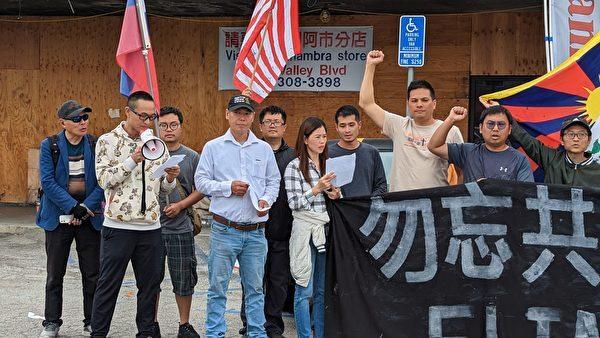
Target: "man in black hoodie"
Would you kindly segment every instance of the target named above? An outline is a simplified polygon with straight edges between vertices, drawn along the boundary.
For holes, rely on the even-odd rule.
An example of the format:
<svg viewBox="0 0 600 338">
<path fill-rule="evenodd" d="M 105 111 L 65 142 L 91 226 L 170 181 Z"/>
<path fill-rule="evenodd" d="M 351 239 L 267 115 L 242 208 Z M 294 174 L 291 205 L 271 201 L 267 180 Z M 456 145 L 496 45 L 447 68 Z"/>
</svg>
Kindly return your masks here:
<svg viewBox="0 0 600 338">
<path fill-rule="evenodd" d="M 287 296 L 287 289 L 290 272 L 289 243 L 293 219 L 287 200 L 284 182 L 282 179 L 280 186 L 278 198 L 269 210 L 269 217 L 266 223 L 265 232 L 268 244 L 268 252 L 265 266 L 264 283 L 265 300 L 264 305 L 265 319 L 266 317 L 265 329 L 269 338 L 282 337 L 284 330 L 284 323 L 282 317 L 282 312 Z M 264 141 L 272 147 L 280 173 L 282 178 L 287 165 L 296 157 L 294 149 L 288 146 L 283 137 L 285 133 L 287 116 L 284 110 L 277 106 L 268 106 L 259 113 L 259 122 Z M 241 317 L 244 325 L 239 334 L 245 334 L 246 325 L 244 309 L 244 305 L 242 302 L 241 311 Z"/>
</svg>

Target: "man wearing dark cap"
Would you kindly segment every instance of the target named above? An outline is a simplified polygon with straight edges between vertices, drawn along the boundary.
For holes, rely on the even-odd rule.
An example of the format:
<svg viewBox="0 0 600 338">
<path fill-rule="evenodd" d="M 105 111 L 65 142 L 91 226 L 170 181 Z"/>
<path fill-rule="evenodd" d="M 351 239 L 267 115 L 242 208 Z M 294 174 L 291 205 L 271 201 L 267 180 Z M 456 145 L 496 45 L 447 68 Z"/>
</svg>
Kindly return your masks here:
<svg viewBox="0 0 600 338">
<path fill-rule="evenodd" d="M 100 231 L 103 220 L 101 212 L 101 204 L 104 199 L 103 192 L 98 184 L 95 173 L 95 155 L 94 151 L 96 138 L 88 134 L 89 114 L 92 110 L 88 107 L 84 107 L 76 101 L 71 100 L 64 103 L 58 110 L 58 119 L 63 131 L 43 140 L 40 146 L 40 160 L 39 164 L 41 187 L 39 194 L 40 198 L 40 206 L 36 216 L 36 224 L 45 230 L 45 245 L 47 257 L 47 275 L 45 297 L 45 319 L 43 323 L 44 329 L 39 337 L 56 337 L 62 322 L 62 302 L 63 282 L 72 241 L 75 240 L 80 269 L 82 276 L 84 313 L 83 326 L 84 334 L 89 335 L 93 298 L 97 283 L 99 271 Z"/>
<path fill-rule="evenodd" d="M 537 139 L 533 137 L 527 132 L 516 122 L 513 123 L 511 136 L 513 140 L 521 144 L 527 155 L 544 170 L 544 183 L 563 184 L 574 186 L 583 186 L 600 187 L 600 163 L 594 161 L 586 150 L 587 150 L 592 139 L 592 134 L 591 129 L 587 121 L 579 116 L 575 116 L 564 121 L 560 132 L 562 148 L 555 149 L 545 145 Z"/>
<path fill-rule="evenodd" d="M 255 115 L 253 103 L 249 97 L 244 95 L 235 95 L 230 99 L 225 115 L 230 127 L 224 135 L 208 142 L 204 147 L 195 175 L 195 184 L 200 192 L 211 197 L 210 211 L 213 215 L 210 238 L 210 249 L 208 258 L 209 278 L 209 288 L 207 296 L 206 338 L 223 337 L 227 332 L 225 314 L 227 298 L 226 294 L 235 261 L 238 260 L 241 280 L 245 293 L 244 297 L 247 320 L 247 337 L 266 337 L 265 326 L 263 283 L 264 268 L 267 252 L 267 241 L 265 237 L 265 223 L 268 218 L 268 210 L 278 198 L 280 175 L 273 151 L 267 143 L 258 139 L 250 130 Z"/>
</svg>

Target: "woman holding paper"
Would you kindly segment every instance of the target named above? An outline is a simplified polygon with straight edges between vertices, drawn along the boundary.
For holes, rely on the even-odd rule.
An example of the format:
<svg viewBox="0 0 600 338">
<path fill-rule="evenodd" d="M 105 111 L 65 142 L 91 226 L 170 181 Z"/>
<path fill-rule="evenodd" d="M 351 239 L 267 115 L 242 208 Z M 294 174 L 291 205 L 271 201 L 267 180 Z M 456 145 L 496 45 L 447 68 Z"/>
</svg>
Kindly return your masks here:
<svg viewBox="0 0 600 338">
<path fill-rule="evenodd" d="M 326 173 L 327 145 L 327 131 L 324 121 L 315 117 L 309 117 L 303 121 L 300 127 L 295 147 L 298 158 L 294 159 L 287 167 L 284 176 L 289 205 L 292 211 L 293 223 L 290 241 L 290 271 L 296 283 L 294 299 L 294 314 L 298 338 L 307 338 L 311 337 L 311 321 L 309 299 L 313 297 L 313 324 L 315 332 L 314 337 L 319 338 L 324 337 L 324 296 L 325 274 L 325 227 L 329 220 L 326 208 L 326 196 L 331 199 L 337 199 L 341 197 L 340 189 L 331 184 L 336 175 L 332 172 Z"/>
</svg>

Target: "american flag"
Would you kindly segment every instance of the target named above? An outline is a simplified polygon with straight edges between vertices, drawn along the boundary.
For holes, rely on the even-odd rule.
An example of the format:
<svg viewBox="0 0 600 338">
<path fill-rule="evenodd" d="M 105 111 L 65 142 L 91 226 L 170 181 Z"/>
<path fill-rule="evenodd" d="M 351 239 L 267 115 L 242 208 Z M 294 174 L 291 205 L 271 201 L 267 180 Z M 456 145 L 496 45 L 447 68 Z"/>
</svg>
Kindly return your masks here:
<svg viewBox="0 0 600 338">
<path fill-rule="evenodd" d="M 301 46 L 299 30 L 298 0 L 258 0 L 246 32 L 234 70 L 233 84 L 241 91 L 249 87 L 251 83 L 252 99 L 259 103 L 267 97 L 275 85 L 288 60 L 301 52 Z"/>
</svg>

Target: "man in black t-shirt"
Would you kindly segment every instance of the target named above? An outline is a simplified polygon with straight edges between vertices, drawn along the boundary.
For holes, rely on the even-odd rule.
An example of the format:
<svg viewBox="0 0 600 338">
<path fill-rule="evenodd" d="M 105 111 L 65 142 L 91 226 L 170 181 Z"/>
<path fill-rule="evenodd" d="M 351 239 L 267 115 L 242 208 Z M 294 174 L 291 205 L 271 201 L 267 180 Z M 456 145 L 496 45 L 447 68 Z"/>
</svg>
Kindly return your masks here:
<svg viewBox="0 0 600 338">
<path fill-rule="evenodd" d="M 356 154 L 356 161 L 354 174 L 352 182 L 341 187 L 343 197 L 369 196 L 382 194 L 387 192 L 387 183 L 384 168 L 381 158 L 377 149 L 371 145 L 359 142 L 358 139 L 362 125 L 359 111 L 354 106 L 346 105 L 341 107 L 336 111 L 335 116 L 336 131 L 338 132 L 340 139 L 337 143 L 329 147 L 329 157 L 333 158 L 346 155 Z"/>
</svg>

